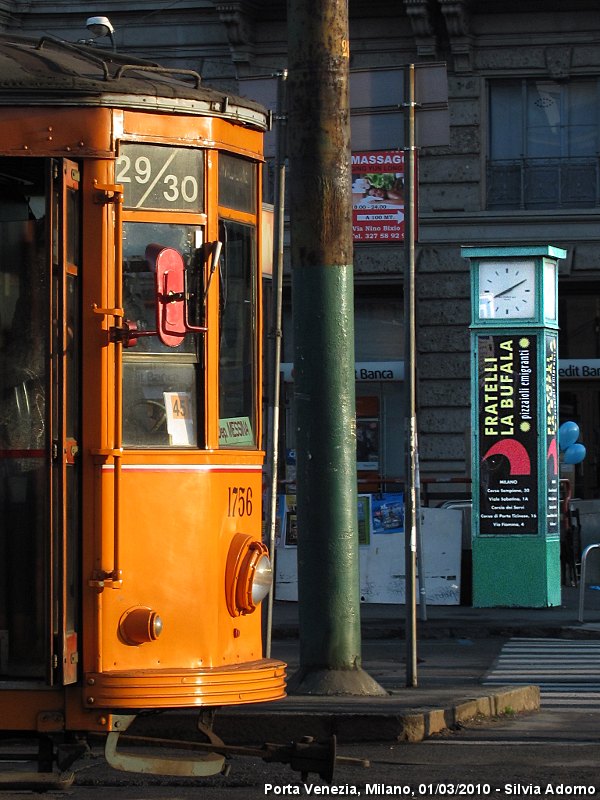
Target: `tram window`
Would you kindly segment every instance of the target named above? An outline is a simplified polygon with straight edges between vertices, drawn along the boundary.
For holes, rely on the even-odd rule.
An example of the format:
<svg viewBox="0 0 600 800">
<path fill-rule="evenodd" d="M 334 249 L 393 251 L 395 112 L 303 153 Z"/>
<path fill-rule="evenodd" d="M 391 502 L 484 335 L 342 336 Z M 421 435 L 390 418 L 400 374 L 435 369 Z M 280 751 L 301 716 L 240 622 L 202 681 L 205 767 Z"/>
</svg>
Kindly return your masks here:
<svg viewBox="0 0 600 800">
<path fill-rule="evenodd" d="M 66 216 L 67 224 L 66 236 L 67 256 L 67 261 L 72 264 L 77 264 L 79 259 L 80 245 L 80 218 L 79 214 L 78 197 L 76 191 L 68 191 L 66 197 L 68 208 Z"/>
<path fill-rule="evenodd" d="M 219 442 L 222 447 L 256 447 L 256 420 L 255 397 L 256 373 L 256 242 L 255 229 L 251 226 L 227 220 L 220 223 L 220 237 L 223 247 L 220 263 L 220 332 L 219 377 Z"/>
<path fill-rule="evenodd" d="M 199 417 L 198 399 L 201 395 L 203 350 L 204 340 L 201 334 L 187 334 L 179 345 L 172 347 L 162 343 L 156 333 L 156 300 L 154 275 L 145 254 L 147 246 L 153 243 L 176 249 L 182 256 L 185 266 L 197 280 L 201 280 L 203 264 L 202 258 L 203 230 L 200 226 L 139 222 L 125 222 L 123 226 L 123 302 L 126 321 L 134 324 L 140 334 L 135 345 L 123 351 L 123 445 L 130 447 L 201 447 L 204 423 Z"/>
<path fill-rule="evenodd" d="M 125 316 L 128 321 L 135 323 L 137 330 L 143 333 L 156 330 L 156 312 L 154 275 L 145 255 L 147 246 L 154 243 L 175 249 L 182 255 L 186 269 L 195 276 L 202 275 L 202 256 L 203 232 L 202 227 L 171 224 L 124 222 L 123 227 L 123 297 Z M 178 347 L 173 348 L 161 343 L 157 336 L 140 336 L 135 347 L 136 353 L 142 352 L 165 353 L 196 352 L 196 337 L 187 335 Z"/>
<path fill-rule="evenodd" d="M 256 164 L 240 158 L 220 153 L 219 160 L 219 204 L 239 211 L 254 213 L 256 209 Z"/>
<path fill-rule="evenodd" d="M 162 360 L 143 360 L 123 362 L 123 395 L 125 399 L 123 415 L 124 444 L 131 447 L 198 446 L 198 433 L 196 402 L 196 363 L 166 363 Z"/>
</svg>

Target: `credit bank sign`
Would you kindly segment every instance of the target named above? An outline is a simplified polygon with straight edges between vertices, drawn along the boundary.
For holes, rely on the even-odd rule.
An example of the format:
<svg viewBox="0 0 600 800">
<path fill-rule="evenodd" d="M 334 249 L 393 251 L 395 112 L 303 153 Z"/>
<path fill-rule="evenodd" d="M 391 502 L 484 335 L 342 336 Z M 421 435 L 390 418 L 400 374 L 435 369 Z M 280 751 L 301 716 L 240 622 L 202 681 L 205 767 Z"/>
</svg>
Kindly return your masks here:
<svg viewBox="0 0 600 800">
<path fill-rule="evenodd" d="M 404 362 L 400 360 L 391 361 L 355 362 L 355 377 L 357 381 L 400 381 L 404 379 Z M 600 379 L 600 359 L 559 359 L 558 371 L 560 379 Z M 289 382 L 293 381 L 293 366 L 291 362 L 281 363 L 281 370 L 284 381 Z"/>
<path fill-rule="evenodd" d="M 404 362 L 400 360 L 393 360 L 390 361 L 355 362 L 355 377 L 356 381 L 381 381 L 385 382 L 396 381 L 402 381 L 404 378 Z M 290 362 L 285 362 L 281 364 L 281 372 L 285 382 L 293 382 L 293 364 Z"/>
<path fill-rule="evenodd" d="M 587 379 L 600 378 L 600 359 L 559 359 L 559 379 Z"/>
</svg>

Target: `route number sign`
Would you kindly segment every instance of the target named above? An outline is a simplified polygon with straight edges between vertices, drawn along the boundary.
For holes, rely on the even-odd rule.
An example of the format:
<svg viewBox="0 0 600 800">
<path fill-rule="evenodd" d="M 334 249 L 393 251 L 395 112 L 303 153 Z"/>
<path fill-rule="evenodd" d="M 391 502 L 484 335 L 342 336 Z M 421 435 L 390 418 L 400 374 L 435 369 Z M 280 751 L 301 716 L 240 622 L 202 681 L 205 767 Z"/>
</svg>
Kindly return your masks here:
<svg viewBox="0 0 600 800">
<path fill-rule="evenodd" d="M 136 144 L 121 144 L 115 171 L 115 182 L 123 186 L 125 208 L 143 210 L 153 209 L 198 212 L 203 211 L 204 185 L 204 168 L 203 151 L 198 149 L 169 147 L 160 145 Z"/>
</svg>

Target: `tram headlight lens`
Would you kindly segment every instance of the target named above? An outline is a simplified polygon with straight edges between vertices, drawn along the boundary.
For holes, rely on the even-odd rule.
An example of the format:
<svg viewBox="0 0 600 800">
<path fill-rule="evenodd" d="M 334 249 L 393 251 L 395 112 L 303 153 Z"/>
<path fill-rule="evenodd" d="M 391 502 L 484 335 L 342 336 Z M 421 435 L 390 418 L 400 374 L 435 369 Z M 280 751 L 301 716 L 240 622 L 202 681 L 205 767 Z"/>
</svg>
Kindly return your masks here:
<svg viewBox="0 0 600 800">
<path fill-rule="evenodd" d="M 163 629 L 163 625 L 162 618 L 155 612 L 151 620 L 150 628 L 150 632 L 152 640 L 157 639 L 161 634 Z"/>
<path fill-rule="evenodd" d="M 273 573 L 270 561 L 267 555 L 262 555 L 259 559 L 256 567 L 252 584 L 252 593 L 251 591 L 252 602 L 256 605 L 260 603 L 269 593 L 273 580 Z"/>
<path fill-rule="evenodd" d="M 158 613 L 147 607 L 135 607 L 125 612 L 119 623 L 119 632 L 122 639 L 128 645 L 138 645 L 154 641 L 161 635 L 163 628 L 163 624 L 162 619 Z"/>
<path fill-rule="evenodd" d="M 232 617 L 236 617 L 252 613 L 269 592 L 273 580 L 272 569 L 266 545 L 247 534 L 236 533 L 231 541 L 227 558 L 225 578 L 225 591 L 228 610 Z"/>
</svg>

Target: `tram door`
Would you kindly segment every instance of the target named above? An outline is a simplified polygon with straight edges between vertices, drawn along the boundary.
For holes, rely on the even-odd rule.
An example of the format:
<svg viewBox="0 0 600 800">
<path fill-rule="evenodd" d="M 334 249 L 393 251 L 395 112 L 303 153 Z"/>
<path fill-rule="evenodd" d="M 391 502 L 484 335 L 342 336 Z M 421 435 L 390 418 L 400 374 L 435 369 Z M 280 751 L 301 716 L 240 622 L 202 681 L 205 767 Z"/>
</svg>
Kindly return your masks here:
<svg viewBox="0 0 600 800">
<path fill-rule="evenodd" d="M 77 640 L 79 532 L 79 468 L 80 386 L 79 373 L 80 351 L 79 279 L 81 226 L 79 188 L 80 175 L 78 166 L 70 160 L 53 162 L 52 194 L 54 206 L 52 224 L 53 319 L 52 328 L 54 343 L 52 358 L 52 545 L 52 610 L 51 675 L 59 676 L 64 684 L 76 682 L 78 655 Z"/>
<path fill-rule="evenodd" d="M 0 681 L 33 680 L 51 684 L 74 681 L 77 660 L 75 628 L 78 507 L 77 489 L 78 381 L 78 298 L 79 251 L 78 172 L 74 163 L 44 159 L 0 157 Z"/>
</svg>

